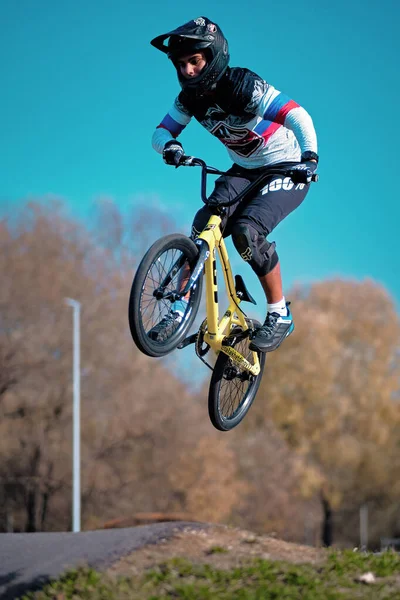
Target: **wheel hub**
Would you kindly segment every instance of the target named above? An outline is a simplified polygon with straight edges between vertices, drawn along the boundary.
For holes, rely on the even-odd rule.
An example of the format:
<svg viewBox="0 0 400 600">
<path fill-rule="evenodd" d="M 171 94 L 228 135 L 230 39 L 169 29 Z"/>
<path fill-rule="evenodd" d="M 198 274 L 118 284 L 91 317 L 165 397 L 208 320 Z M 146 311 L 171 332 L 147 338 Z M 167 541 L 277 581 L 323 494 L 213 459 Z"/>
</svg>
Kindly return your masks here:
<svg viewBox="0 0 400 600">
<path fill-rule="evenodd" d="M 224 374 L 224 378 L 229 381 L 230 381 L 238 377 L 239 375 L 239 371 L 237 367 L 236 366 L 232 366 L 227 368 Z"/>
<path fill-rule="evenodd" d="M 160 300 L 164 298 L 164 291 L 162 288 L 158 288 L 153 291 L 153 297 L 154 297 L 158 300 Z"/>
</svg>

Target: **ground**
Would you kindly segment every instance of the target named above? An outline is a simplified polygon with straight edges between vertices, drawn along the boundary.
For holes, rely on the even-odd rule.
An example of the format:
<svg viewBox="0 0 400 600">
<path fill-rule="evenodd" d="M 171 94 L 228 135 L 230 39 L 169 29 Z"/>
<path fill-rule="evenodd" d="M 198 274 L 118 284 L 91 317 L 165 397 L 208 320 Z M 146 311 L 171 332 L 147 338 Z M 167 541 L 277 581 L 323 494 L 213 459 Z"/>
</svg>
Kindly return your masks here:
<svg viewBox="0 0 400 600">
<path fill-rule="evenodd" d="M 139 539 L 145 544 L 113 564 L 106 572 L 83 567 L 69 572 L 30 598 L 40 600 L 64 600 L 68 598 L 98 600 L 148 600 L 152 598 L 179 598 L 189 600 L 222 600 L 290 598 L 298 600 L 400 600 L 400 556 L 395 552 L 368 553 L 354 550 L 334 551 L 289 543 L 277 539 L 272 535 L 265 535 L 226 526 L 171 520 L 168 527 L 157 527 L 156 536 L 148 536 L 148 529 L 141 529 Z M 124 534 L 135 531 L 124 527 Z M 149 538 L 153 543 L 146 543 Z"/>
</svg>

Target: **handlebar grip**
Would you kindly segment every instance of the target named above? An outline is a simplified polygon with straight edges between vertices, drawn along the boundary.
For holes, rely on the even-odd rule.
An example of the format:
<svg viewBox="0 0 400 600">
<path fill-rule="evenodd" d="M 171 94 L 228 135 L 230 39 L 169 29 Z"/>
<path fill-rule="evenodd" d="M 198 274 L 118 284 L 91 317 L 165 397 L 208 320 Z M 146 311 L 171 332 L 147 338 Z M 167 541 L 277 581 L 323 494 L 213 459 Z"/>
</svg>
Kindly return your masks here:
<svg viewBox="0 0 400 600">
<path fill-rule="evenodd" d="M 179 166 L 199 166 L 206 167 L 206 163 L 204 161 L 193 156 L 187 155 L 183 155 L 180 160 Z"/>
<path fill-rule="evenodd" d="M 193 156 L 185 155 L 183 155 L 180 159 L 180 166 L 194 166 L 193 163 Z"/>
<path fill-rule="evenodd" d="M 319 175 L 316 173 L 315 172 L 312 176 L 312 181 L 314 182 L 318 182 L 319 178 Z"/>
</svg>

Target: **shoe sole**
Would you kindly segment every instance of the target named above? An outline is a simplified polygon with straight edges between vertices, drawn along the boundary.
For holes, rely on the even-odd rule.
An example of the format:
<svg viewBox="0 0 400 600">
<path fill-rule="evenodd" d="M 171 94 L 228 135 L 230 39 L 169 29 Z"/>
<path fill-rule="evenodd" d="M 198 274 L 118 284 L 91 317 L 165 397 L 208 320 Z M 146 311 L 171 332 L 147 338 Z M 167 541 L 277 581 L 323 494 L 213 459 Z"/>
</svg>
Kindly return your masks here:
<svg viewBox="0 0 400 600">
<path fill-rule="evenodd" d="M 294 324 L 293 321 L 290 327 L 284 337 L 282 337 L 280 341 L 273 347 L 263 348 L 258 347 L 252 343 L 249 344 L 249 349 L 255 351 L 264 352 L 262 353 L 272 352 L 279 348 L 283 341 L 293 332 L 294 328 Z"/>
</svg>

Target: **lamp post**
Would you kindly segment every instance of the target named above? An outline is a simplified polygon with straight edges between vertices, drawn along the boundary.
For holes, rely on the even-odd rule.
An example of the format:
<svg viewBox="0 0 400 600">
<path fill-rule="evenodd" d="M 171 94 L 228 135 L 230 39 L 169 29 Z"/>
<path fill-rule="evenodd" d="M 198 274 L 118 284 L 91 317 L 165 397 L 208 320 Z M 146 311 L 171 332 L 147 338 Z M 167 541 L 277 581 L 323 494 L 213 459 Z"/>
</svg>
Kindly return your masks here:
<svg viewBox="0 0 400 600">
<path fill-rule="evenodd" d="M 367 551 L 368 547 L 368 504 L 364 503 L 360 508 L 360 551 Z"/>
<path fill-rule="evenodd" d="M 81 527 L 80 488 L 80 306 L 80 302 L 66 297 L 66 303 L 73 308 L 73 475 L 72 498 L 72 526 L 73 532 L 79 532 Z"/>
</svg>

